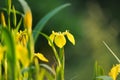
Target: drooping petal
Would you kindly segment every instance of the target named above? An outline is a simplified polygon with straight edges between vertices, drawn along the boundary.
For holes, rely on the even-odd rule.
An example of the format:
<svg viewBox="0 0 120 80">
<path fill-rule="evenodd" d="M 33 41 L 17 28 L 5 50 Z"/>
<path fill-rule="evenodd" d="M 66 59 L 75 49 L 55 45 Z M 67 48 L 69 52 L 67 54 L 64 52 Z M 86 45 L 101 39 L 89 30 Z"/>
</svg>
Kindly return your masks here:
<svg viewBox="0 0 120 80">
<path fill-rule="evenodd" d="M 48 60 L 45 56 L 44 58 L 44 55 L 40 53 L 36 53 L 35 55 L 34 53 L 34 58 L 36 56 L 37 57 L 41 60 L 45 62 L 48 62 Z"/>
<path fill-rule="evenodd" d="M 49 37 L 52 42 L 53 43 L 55 36 L 54 34 L 51 34 Z M 48 43 L 51 47 L 51 42 L 49 41 L 48 42 Z"/>
<path fill-rule="evenodd" d="M 63 34 L 61 32 L 60 34 L 55 36 L 55 40 L 54 41 L 56 45 L 60 48 L 61 48 L 66 44 L 66 40 Z"/>
<path fill-rule="evenodd" d="M 75 41 L 74 37 L 71 33 L 67 32 L 66 33 L 67 37 L 70 42 L 74 45 L 75 45 Z"/>
</svg>

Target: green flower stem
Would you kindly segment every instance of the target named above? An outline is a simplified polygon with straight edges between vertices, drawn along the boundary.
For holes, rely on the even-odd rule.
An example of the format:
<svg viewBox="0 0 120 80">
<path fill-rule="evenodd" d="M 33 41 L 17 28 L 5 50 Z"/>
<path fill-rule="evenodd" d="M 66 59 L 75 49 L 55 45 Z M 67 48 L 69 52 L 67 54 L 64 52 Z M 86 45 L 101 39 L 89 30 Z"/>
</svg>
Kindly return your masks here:
<svg viewBox="0 0 120 80">
<path fill-rule="evenodd" d="M 64 47 L 62 48 L 60 48 L 59 52 L 61 64 L 61 71 L 60 69 L 61 73 L 61 79 L 64 80 L 64 74 L 65 62 L 65 58 L 64 51 Z"/>
<path fill-rule="evenodd" d="M 35 80 L 39 80 L 39 70 L 40 66 L 39 68 L 39 63 L 37 58 L 35 58 L 34 62 L 35 60 Z"/>
<path fill-rule="evenodd" d="M 28 52 L 28 56 L 31 63 L 33 57 L 34 49 L 33 39 L 30 33 L 28 31 L 28 42 L 27 46 Z M 32 70 L 30 70 L 28 74 L 28 80 L 31 80 L 32 76 Z"/>
<path fill-rule="evenodd" d="M 54 44 L 52 42 L 46 34 L 40 32 L 41 35 L 45 37 L 49 42 L 50 40 L 51 46 L 53 51 L 57 61 L 59 66 L 61 66 L 61 62 L 58 54 L 56 49 L 55 48 Z"/>
<path fill-rule="evenodd" d="M 5 58 L 4 63 L 4 67 L 5 65 L 4 69 L 5 73 L 4 74 L 4 79 L 7 80 L 7 58 Z"/>
<path fill-rule="evenodd" d="M 27 29 L 28 39 L 28 44 L 27 45 L 29 57 L 30 61 L 31 61 L 33 57 L 34 49 L 33 36 L 32 38 L 31 32 L 30 34 L 28 30 Z"/>
<path fill-rule="evenodd" d="M 13 5 L 13 20 L 14 26 L 15 28 L 17 23 L 16 12 L 15 7 Z"/>
<path fill-rule="evenodd" d="M 53 50 L 55 56 L 58 62 L 58 65 L 61 66 L 61 62 L 57 52 L 54 46 L 51 46 Z"/>
<path fill-rule="evenodd" d="M 8 0 L 8 27 L 10 31 L 10 19 L 11 7 L 11 0 Z"/>
<path fill-rule="evenodd" d="M 28 38 L 28 42 L 27 46 L 28 50 L 29 58 L 31 61 L 32 53 L 31 48 L 32 50 L 31 45 L 31 38 L 29 34 Z"/>
</svg>

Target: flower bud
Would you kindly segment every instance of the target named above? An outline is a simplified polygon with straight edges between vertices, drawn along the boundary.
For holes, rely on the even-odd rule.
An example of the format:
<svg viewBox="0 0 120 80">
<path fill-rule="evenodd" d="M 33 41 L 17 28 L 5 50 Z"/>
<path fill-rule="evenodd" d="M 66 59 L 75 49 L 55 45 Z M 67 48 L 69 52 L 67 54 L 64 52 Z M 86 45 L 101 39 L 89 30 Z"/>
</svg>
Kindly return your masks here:
<svg viewBox="0 0 120 80">
<path fill-rule="evenodd" d="M 6 25 L 4 13 L 2 11 L 1 16 L 1 22 L 2 26 L 4 26 L 5 28 Z"/>
<path fill-rule="evenodd" d="M 26 11 L 26 12 L 24 16 L 24 25 L 26 29 L 27 29 L 30 34 L 32 30 L 32 15 L 30 10 Z"/>
</svg>

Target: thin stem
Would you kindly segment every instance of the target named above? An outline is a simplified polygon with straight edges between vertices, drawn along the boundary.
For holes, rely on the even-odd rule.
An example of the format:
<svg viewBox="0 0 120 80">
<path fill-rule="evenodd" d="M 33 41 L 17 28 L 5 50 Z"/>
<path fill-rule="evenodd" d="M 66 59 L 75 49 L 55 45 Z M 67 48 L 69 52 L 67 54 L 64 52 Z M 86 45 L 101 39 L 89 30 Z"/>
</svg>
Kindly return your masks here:
<svg viewBox="0 0 120 80">
<path fill-rule="evenodd" d="M 61 64 L 62 65 L 61 72 L 61 79 L 64 80 L 64 73 L 65 63 L 65 59 L 64 50 L 64 46 L 62 49 L 61 47 L 59 52 Z"/>
<path fill-rule="evenodd" d="M 55 56 L 58 62 L 58 65 L 61 66 L 61 62 L 57 52 L 54 46 L 51 46 L 53 50 Z"/>
<path fill-rule="evenodd" d="M 10 15 L 11 11 L 10 13 L 11 9 L 11 0 L 8 0 L 8 27 L 10 31 Z"/>
<path fill-rule="evenodd" d="M 57 61 L 59 66 L 61 66 L 61 62 L 58 54 L 56 49 L 55 48 L 54 44 L 52 42 L 46 34 L 40 32 L 41 35 L 45 37 L 49 42 L 50 40 L 51 46 L 53 51 Z"/>
<path fill-rule="evenodd" d="M 116 59 L 120 64 L 120 60 L 111 49 L 103 40 L 103 43 L 112 54 Z"/>
<path fill-rule="evenodd" d="M 7 80 L 8 75 L 7 74 L 7 61 L 6 57 L 4 62 L 5 68 L 5 80 Z"/>
</svg>

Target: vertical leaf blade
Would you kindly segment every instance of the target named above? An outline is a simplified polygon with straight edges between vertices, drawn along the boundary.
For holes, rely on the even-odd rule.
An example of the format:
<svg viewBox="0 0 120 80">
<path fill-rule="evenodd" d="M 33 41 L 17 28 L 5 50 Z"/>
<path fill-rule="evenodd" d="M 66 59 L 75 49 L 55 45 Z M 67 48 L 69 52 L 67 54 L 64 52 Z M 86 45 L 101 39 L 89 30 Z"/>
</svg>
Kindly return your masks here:
<svg viewBox="0 0 120 80">
<path fill-rule="evenodd" d="M 9 74 L 8 79 L 11 80 L 15 80 L 16 78 L 16 71 L 17 73 L 16 68 L 16 59 L 15 48 L 14 39 L 11 32 L 7 29 L 6 28 L 2 28 L 2 36 L 5 44 L 7 48 L 7 55 L 8 69 L 8 74 L 9 72 L 8 76 Z"/>
</svg>

